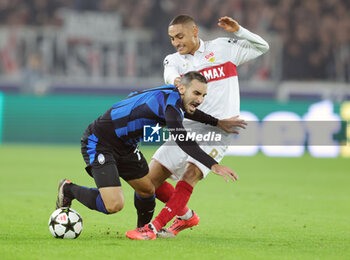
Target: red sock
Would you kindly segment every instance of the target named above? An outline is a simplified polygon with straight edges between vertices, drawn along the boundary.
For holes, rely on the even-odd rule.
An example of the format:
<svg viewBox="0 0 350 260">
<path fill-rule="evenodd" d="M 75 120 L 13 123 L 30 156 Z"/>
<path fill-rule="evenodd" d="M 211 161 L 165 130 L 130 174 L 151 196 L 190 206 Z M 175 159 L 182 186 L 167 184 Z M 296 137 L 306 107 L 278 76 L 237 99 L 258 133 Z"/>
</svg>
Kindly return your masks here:
<svg viewBox="0 0 350 260">
<path fill-rule="evenodd" d="M 163 203 L 167 203 L 168 202 L 175 191 L 175 189 L 170 183 L 165 181 L 162 185 L 158 187 L 156 191 L 156 195 L 157 199 L 163 202 Z M 189 209 L 186 205 L 185 207 L 179 210 L 178 211 L 177 215 L 179 216 L 183 216 L 184 215 L 188 212 Z"/>
<path fill-rule="evenodd" d="M 192 193 L 193 189 L 191 185 L 184 181 L 179 181 L 176 186 L 175 190 L 171 199 L 167 202 L 165 206 L 158 215 L 152 223 L 157 230 L 158 231 L 168 223 L 174 216 L 178 214 L 178 210 L 179 211 L 185 207 Z"/>
<path fill-rule="evenodd" d="M 175 190 L 175 188 L 169 183 L 165 181 L 162 185 L 157 188 L 155 194 L 156 192 L 156 198 L 164 203 L 166 203 L 169 201 Z"/>
<path fill-rule="evenodd" d="M 184 215 L 188 212 L 189 208 L 185 205 L 185 207 L 182 207 L 184 208 L 178 210 L 176 214 L 178 216 L 183 216 Z"/>
</svg>

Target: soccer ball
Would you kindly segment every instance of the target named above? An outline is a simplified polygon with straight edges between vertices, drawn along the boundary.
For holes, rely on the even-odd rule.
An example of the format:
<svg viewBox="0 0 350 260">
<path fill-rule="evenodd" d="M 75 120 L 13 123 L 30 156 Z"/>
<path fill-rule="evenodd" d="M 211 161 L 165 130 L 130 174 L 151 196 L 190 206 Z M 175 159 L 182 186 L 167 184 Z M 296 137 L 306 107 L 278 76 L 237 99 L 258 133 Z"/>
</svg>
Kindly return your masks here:
<svg viewBox="0 0 350 260">
<path fill-rule="evenodd" d="M 83 227 L 83 222 L 81 217 L 79 213 L 73 209 L 67 207 L 63 207 L 56 210 L 51 214 L 48 225 L 51 233 L 55 238 L 59 238 L 64 239 L 68 238 L 70 239 L 74 239 L 78 237 L 82 231 Z"/>
</svg>

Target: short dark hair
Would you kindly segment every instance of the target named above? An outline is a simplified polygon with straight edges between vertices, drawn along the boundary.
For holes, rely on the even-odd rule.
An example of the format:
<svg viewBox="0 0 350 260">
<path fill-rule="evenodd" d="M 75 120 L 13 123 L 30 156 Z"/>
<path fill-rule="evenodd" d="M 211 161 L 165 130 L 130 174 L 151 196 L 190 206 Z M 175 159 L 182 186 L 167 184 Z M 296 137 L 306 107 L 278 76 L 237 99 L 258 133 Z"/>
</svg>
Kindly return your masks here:
<svg viewBox="0 0 350 260">
<path fill-rule="evenodd" d="M 173 18 L 169 24 L 169 26 L 179 24 L 184 24 L 190 22 L 196 23 L 195 22 L 192 17 L 191 17 L 187 15 L 179 15 L 174 18 Z"/>
<path fill-rule="evenodd" d="M 191 71 L 189 72 L 188 72 L 181 77 L 180 83 L 186 86 L 186 87 L 190 85 L 193 80 L 198 80 L 200 82 L 207 84 L 207 81 L 205 77 L 198 72 L 196 71 Z"/>
</svg>

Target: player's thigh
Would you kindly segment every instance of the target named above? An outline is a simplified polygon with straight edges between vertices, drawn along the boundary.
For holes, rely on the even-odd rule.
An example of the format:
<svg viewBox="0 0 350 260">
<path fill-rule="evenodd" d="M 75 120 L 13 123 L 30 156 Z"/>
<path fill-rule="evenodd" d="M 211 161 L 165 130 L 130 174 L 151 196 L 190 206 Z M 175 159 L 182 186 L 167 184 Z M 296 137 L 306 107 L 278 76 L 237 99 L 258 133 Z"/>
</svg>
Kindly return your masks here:
<svg viewBox="0 0 350 260">
<path fill-rule="evenodd" d="M 149 171 L 148 175 L 156 189 L 168 178 L 173 174 L 168 170 L 168 169 L 155 159 L 152 159 L 150 163 L 149 164 Z"/>
<path fill-rule="evenodd" d="M 153 183 L 148 175 L 149 171 L 148 164 L 142 153 L 136 148 L 135 151 L 128 154 L 119 158 L 117 166 L 119 171 L 120 176 L 134 189 L 139 196 L 144 197 L 148 197 L 154 195 L 154 191 L 155 191 Z"/>
<path fill-rule="evenodd" d="M 85 169 L 88 174 L 93 177 L 98 188 L 107 187 L 117 187 L 121 186 L 118 169 L 116 165 L 116 158 L 113 153 L 111 149 L 98 141 L 98 138 L 87 129 L 81 141 L 81 149 L 84 160 L 86 164 L 86 168 Z"/>
<path fill-rule="evenodd" d="M 189 162 L 187 165 L 186 169 L 181 179 L 181 180 L 186 182 L 192 186 L 193 188 L 197 183 L 197 182 L 201 180 L 203 178 L 203 174 L 201 169 L 199 168 L 194 164 Z"/>
<path fill-rule="evenodd" d="M 91 173 L 98 188 L 107 211 L 110 213 L 114 213 L 119 211 L 123 208 L 124 204 L 124 198 L 123 194 L 120 180 L 118 170 L 115 164 L 109 161 L 107 162 L 109 163 L 98 166 L 93 164 L 91 168 Z"/>
<path fill-rule="evenodd" d="M 135 191 L 139 196 L 144 197 L 148 197 L 153 196 L 155 192 L 155 188 L 150 178 L 147 175 L 143 177 L 138 179 L 135 179 L 127 181 L 130 186 L 132 186 Z"/>
<path fill-rule="evenodd" d="M 185 170 L 187 162 L 188 156 L 176 143 L 171 143 L 167 142 L 160 147 L 159 147 L 153 156 L 152 159 L 157 161 L 160 164 L 166 169 L 167 169 L 167 173 L 171 172 L 171 178 L 174 180 L 180 180 Z"/>
<path fill-rule="evenodd" d="M 149 165 L 149 171 L 147 175 L 143 177 L 138 179 L 130 180 L 128 182 L 134 189 L 137 193 L 139 195 L 144 197 L 151 196 L 153 195 L 155 191 L 166 179 L 170 177 L 171 173 L 170 171 L 163 166 L 157 161 L 153 159 L 152 159 Z"/>
<path fill-rule="evenodd" d="M 110 148 L 100 143 L 95 135 L 91 133 L 90 129 L 87 129 L 81 141 L 81 149 L 84 160 L 87 165 L 85 169 L 91 177 L 93 177 L 107 211 L 110 213 L 114 213 L 119 211 L 123 208 L 124 204 L 124 198 L 122 190 L 120 181 L 119 174 L 116 164 L 116 159 L 112 152 Z"/>
</svg>

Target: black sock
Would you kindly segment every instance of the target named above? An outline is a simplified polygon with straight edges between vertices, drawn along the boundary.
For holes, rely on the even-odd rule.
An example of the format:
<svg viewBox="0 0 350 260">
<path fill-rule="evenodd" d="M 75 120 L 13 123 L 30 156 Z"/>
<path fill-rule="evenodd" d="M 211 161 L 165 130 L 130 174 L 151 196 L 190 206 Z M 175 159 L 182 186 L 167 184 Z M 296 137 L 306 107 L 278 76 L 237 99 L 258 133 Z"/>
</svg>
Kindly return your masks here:
<svg viewBox="0 0 350 260">
<path fill-rule="evenodd" d="M 134 196 L 134 204 L 137 210 L 138 219 L 137 222 L 137 227 L 143 227 L 143 226 L 151 221 L 154 213 L 155 205 L 156 207 L 155 199 L 155 195 L 146 198 L 139 196 L 135 191 Z"/>
<path fill-rule="evenodd" d="M 84 205 L 89 208 L 103 213 L 108 214 L 108 213 L 105 207 L 98 189 L 81 186 L 71 183 L 72 184 L 65 185 L 64 190 L 68 194 L 66 195 L 71 196 L 76 199 Z"/>
</svg>

